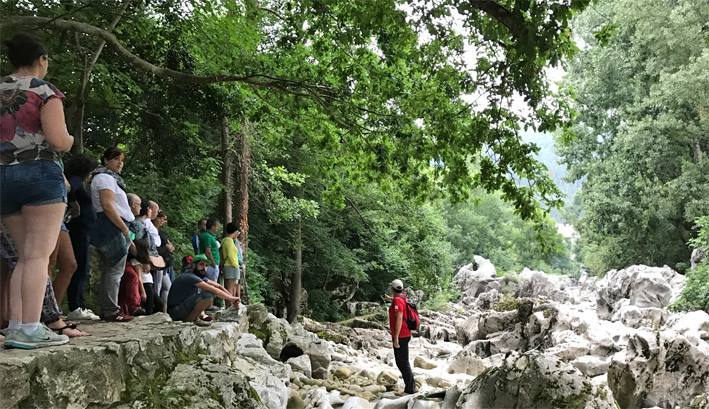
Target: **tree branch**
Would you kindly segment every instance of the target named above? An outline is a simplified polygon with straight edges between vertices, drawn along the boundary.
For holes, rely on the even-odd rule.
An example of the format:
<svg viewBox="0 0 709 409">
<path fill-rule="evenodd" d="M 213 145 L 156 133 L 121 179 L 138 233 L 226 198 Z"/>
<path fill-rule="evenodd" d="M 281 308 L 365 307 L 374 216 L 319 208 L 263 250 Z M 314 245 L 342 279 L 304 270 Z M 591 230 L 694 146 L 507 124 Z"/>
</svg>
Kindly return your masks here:
<svg viewBox="0 0 709 409">
<path fill-rule="evenodd" d="M 291 94 L 303 96 L 315 96 L 328 99 L 340 95 L 338 91 L 330 87 L 271 76 L 266 74 L 255 74 L 243 75 L 219 74 L 204 76 L 199 76 L 162 67 L 153 64 L 135 55 L 122 44 L 114 34 L 101 28 L 82 22 L 33 16 L 5 16 L 0 19 L 0 27 L 7 25 L 36 26 L 43 28 L 47 26 L 52 26 L 58 29 L 76 31 L 95 36 L 100 38 L 112 45 L 117 52 L 130 63 L 141 70 L 149 72 L 161 77 L 169 78 L 178 82 L 196 84 L 207 84 L 225 82 L 240 82 L 258 88 L 269 88 L 278 89 Z"/>
<path fill-rule="evenodd" d="M 514 36 L 520 36 L 522 27 L 519 23 L 519 18 L 509 10 L 495 1 L 493 0 L 470 0 L 468 3 L 470 7 L 481 11 L 493 18 L 505 26 Z"/>
</svg>

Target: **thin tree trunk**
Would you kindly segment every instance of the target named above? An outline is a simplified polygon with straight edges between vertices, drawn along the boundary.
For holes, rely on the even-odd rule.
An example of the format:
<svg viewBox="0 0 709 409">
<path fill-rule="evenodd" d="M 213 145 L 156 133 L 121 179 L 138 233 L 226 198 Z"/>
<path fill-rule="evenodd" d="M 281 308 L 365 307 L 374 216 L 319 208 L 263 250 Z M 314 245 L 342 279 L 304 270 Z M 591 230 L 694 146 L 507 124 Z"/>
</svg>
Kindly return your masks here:
<svg viewBox="0 0 709 409">
<path fill-rule="evenodd" d="M 694 161 L 697 163 L 701 162 L 703 157 L 703 154 L 699 140 L 695 140 L 693 143 L 693 151 Z"/>
<path fill-rule="evenodd" d="M 302 221 L 299 217 L 297 224 L 295 243 L 295 269 L 292 275 L 288 310 L 287 315 L 287 319 L 289 323 L 293 323 L 296 319 L 298 314 L 301 300 L 302 286 Z"/>
<path fill-rule="evenodd" d="M 85 59 L 84 64 L 81 81 L 74 106 L 71 108 L 70 123 L 71 124 L 69 128 L 73 135 L 75 140 L 74 144 L 72 148 L 72 153 L 79 153 L 83 152 L 84 145 L 83 136 L 83 127 L 86 96 L 86 92 L 92 71 L 95 66 L 102 51 L 106 44 L 106 40 L 102 40 L 99 45 L 92 55 L 90 61 Z M 111 22 L 107 30 L 109 32 L 113 31 L 121 19 L 132 0 L 125 0 L 122 5 L 119 11 Z"/>
<path fill-rule="evenodd" d="M 233 178 L 235 168 L 233 146 L 232 138 L 230 133 L 228 117 L 225 114 L 222 119 L 222 125 L 221 146 L 223 163 L 222 172 L 222 182 L 224 187 L 223 192 L 223 214 L 225 223 L 231 223 L 233 220 L 233 202 L 232 198 L 234 193 Z"/>
<path fill-rule="evenodd" d="M 241 129 L 238 135 L 238 142 L 240 152 L 238 164 L 239 164 L 239 188 L 240 198 L 238 204 L 239 229 L 241 232 L 241 240 L 244 258 L 247 259 L 249 224 L 248 216 L 249 210 L 249 182 L 251 166 L 251 149 L 249 140 L 253 129 L 249 121 L 245 119 L 242 123 Z M 242 277 L 242 298 L 248 302 L 248 286 L 246 278 L 247 272 L 246 264 L 244 264 L 244 269 Z"/>
</svg>

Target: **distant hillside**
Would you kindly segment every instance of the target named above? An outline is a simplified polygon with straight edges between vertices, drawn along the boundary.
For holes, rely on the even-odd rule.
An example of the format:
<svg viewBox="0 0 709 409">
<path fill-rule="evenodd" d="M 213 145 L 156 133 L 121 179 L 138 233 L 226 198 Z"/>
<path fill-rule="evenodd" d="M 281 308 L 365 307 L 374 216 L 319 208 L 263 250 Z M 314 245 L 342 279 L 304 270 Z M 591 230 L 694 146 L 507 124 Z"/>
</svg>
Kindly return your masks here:
<svg viewBox="0 0 709 409">
<path fill-rule="evenodd" d="M 559 158 L 556 153 L 554 147 L 554 140 L 553 135 L 546 133 L 524 132 L 522 134 L 524 142 L 531 142 L 540 147 L 540 151 L 535 157 L 547 166 L 551 177 L 554 182 L 563 193 L 565 203 L 571 203 L 575 194 L 581 188 L 581 182 L 571 183 L 564 181 L 567 171 L 564 165 L 559 162 Z M 559 213 L 555 208 L 551 215 L 558 221 L 560 221 Z"/>
</svg>

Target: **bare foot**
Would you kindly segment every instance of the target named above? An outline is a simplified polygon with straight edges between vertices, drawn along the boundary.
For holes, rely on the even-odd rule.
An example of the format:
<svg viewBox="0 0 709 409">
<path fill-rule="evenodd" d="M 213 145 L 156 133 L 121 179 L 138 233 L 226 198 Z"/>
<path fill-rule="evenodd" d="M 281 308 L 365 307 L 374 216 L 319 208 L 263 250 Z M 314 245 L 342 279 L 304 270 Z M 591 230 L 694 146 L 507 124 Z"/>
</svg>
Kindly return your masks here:
<svg viewBox="0 0 709 409">
<path fill-rule="evenodd" d="M 81 337 L 91 335 L 87 333 L 78 329 L 75 324 L 68 324 L 61 319 L 48 325 L 49 328 L 56 332 L 67 336 L 70 338 Z"/>
</svg>

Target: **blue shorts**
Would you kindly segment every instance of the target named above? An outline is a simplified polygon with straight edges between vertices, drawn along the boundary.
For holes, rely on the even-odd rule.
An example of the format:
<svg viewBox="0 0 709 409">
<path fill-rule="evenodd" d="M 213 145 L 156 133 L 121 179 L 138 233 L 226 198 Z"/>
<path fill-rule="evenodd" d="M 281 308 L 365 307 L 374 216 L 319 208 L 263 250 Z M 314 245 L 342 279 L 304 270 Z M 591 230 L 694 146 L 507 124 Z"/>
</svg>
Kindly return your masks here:
<svg viewBox="0 0 709 409">
<path fill-rule="evenodd" d="M 240 278 L 240 271 L 239 267 L 229 266 L 224 266 L 222 272 L 224 276 L 224 279 L 234 280 L 238 281 Z"/>
<path fill-rule="evenodd" d="M 194 309 L 196 304 L 201 300 L 214 300 L 214 294 L 206 291 L 202 291 L 191 296 L 184 300 L 181 304 L 170 307 L 168 307 L 168 313 L 174 321 L 181 321 L 185 319 Z"/>
<path fill-rule="evenodd" d="M 58 164 L 49 160 L 34 160 L 12 165 L 0 165 L 0 215 L 12 215 L 20 212 L 24 205 L 43 205 L 67 202 L 66 196 L 67 194 L 62 171 Z"/>
</svg>

